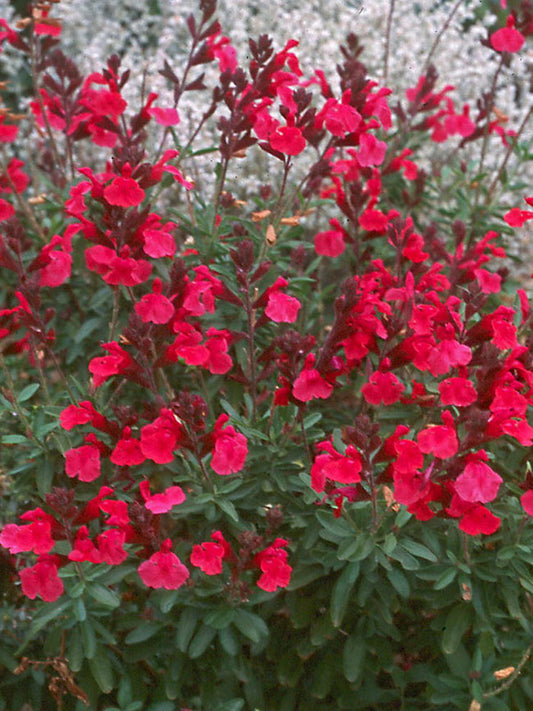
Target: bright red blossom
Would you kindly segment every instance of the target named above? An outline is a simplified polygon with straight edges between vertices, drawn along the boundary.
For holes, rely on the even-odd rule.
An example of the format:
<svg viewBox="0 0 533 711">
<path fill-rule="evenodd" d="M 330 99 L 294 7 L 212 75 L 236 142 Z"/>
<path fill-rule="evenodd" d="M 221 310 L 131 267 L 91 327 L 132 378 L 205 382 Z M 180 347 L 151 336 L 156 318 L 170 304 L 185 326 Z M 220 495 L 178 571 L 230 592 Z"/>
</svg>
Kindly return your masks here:
<svg viewBox="0 0 533 711">
<path fill-rule="evenodd" d="M 170 539 L 165 539 L 161 545 L 160 550 L 151 556 L 139 566 L 138 571 L 139 575 L 146 586 L 151 588 L 178 589 L 186 582 L 190 575 L 188 570 L 181 562 L 177 555 L 171 552 L 172 542 Z"/>
</svg>

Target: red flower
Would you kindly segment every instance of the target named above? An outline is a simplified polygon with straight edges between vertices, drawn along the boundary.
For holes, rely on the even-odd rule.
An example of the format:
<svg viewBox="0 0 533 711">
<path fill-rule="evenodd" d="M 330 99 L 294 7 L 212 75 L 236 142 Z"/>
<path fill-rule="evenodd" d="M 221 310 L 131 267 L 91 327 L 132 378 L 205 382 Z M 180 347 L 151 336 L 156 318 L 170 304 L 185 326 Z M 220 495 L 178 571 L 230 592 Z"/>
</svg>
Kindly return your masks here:
<svg viewBox="0 0 533 711">
<path fill-rule="evenodd" d="M 436 457 L 442 459 L 450 458 L 456 454 L 458 449 L 458 443 L 453 418 L 450 412 L 444 411 L 441 416 L 445 426 L 431 426 L 419 432 L 417 440 L 420 451 L 427 454 L 431 453 Z"/>
<path fill-rule="evenodd" d="M 439 388 L 441 404 L 445 406 L 452 405 L 465 407 L 473 403 L 477 400 L 477 393 L 475 388 L 471 381 L 466 378 L 460 377 L 451 377 L 439 383 Z"/>
<path fill-rule="evenodd" d="M 101 561 L 110 565 L 119 565 L 127 559 L 128 555 L 123 546 L 126 539 L 126 532 L 122 530 L 112 528 L 105 531 L 101 534 L 97 536 L 97 544 L 101 557 Z"/>
<path fill-rule="evenodd" d="M 533 516 L 533 490 L 529 490 L 521 496 L 520 502 L 524 510 L 529 516 Z"/>
<path fill-rule="evenodd" d="M 0 222 L 7 220 L 15 214 L 15 211 L 12 205 L 7 201 L 1 198 L 0 199 Z"/>
<path fill-rule="evenodd" d="M 143 453 L 139 441 L 131 437 L 131 429 L 125 426 L 122 437 L 117 443 L 111 454 L 110 459 L 112 463 L 122 466 L 129 466 L 138 465 L 144 462 L 146 458 Z"/>
<path fill-rule="evenodd" d="M 165 126 L 175 126 L 179 124 L 180 120 L 177 110 L 174 108 L 169 108 L 155 107 L 155 106 L 148 109 L 148 114 L 159 124 Z"/>
<path fill-rule="evenodd" d="M 173 453 L 183 435 L 183 428 L 176 419 L 171 410 L 163 408 L 159 416 L 153 422 L 142 427 L 140 441 L 143 455 L 158 464 L 163 464 L 170 463 L 174 457 Z"/>
<path fill-rule="evenodd" d="M 161 545 L 160 550 L 152 555 L 149 559 L 143 562 L 138 568 L 138 572 L 142 580 L 147 587 L 156 588 L 163 588 L 168 590 L 180 588 L 186 581 L 189 577 L 189 571 L 175 554 L 171 552 L 172 542 L 170 539 L 166 539 Z"/>
<path fill-rule="evenodd" d="M 487 458 L 485 452 L 482 450 L 475 455 L 472 455 L 472 459 L 467 463 L 463 471 L 457 478 L 454 485 L 456 493 L 465 501 L 475 503 L 486 503 L 495 499 L 503 479 L 482 460 Z"/>
<path fill-rule="evenodd" d="M 306 143 L 301 131 L 297 127 L 291 126 L 283 126 L 275 129 L 269 136 L 269 141 L 271 148 L 285 154 L 295 156 L 301 153 L 305 149 Z"/>
<path fill-rule="evenodd" d="M 339 230 L 330 230 L 316 234 L 314 240 L 314 244 L 316 253 L 322 256 L 335 257 L 340 256 L 345 250 L 346 245 L 345 245 L 343 233 Z"/>
<path fill-rule="evenodd" d="M 498 530 L 500 523 L 500 518 L 491 513 L 487 508 L 481 505 L 476 505 L 468 510 L 463 516 L 458 527 L 469 535 L 480 535 L 478 534 L 490 535 Z"/>
<path fill-rule="evenodd" d="M 509 52 L 513 53 L 519 51 L 522 47 L 525 41 L 524 37 L 519 31 L 514 28 L 514 17 L 510 14 L 507 18 L 506 27 L 499 29 L 490 36 L 490 41 L 492 48 L 499 52 Z"/>
<path fill-rule="evenodd" d="M 357 160 L 360 166 L 364 167 L 377 166 L 382 164 L 384 160 L 387 147 L 386 143 L 377 139 L 373 134 L 363 133 L 360 138 L 359 149 L 357 156 Z"/>
<path fill-rule="evenodd" d="M 46 602 L 52 602 L 58 599 L 64 593 L 64 585 L 57 573 L 58 568 L 55 556 L 42 556 L 35 565 L 21 570 L 20 575 L 22 586 L 22 591 L 28 598 L 33 599 L 38 595 Z"/>
<path fill-rule="evenodd" d="M 71 449 L 65 452 L 65 472 L 70 478 L 77 477 L 80 481 L 87 482 L 91 482 L 101 475 L 100 449 L 93 444 L 87 444 L 79 447 Z"/>
<path fill-rule="evenodd" d="M 304 368 L 294 382 L 292 392 L 294 397 L 299 400 L 305 402 L 316 398 L 327 399 L 333 390 L 333 386 L 324 379 L 317 370 L 312 367 L 314 363 L 315 358 L 313 354 L 309 354 L 306 358 Z"/>
<path fill-rule="evenodd" d="M 277 538 L 274 543 L 255 556 L 255 564 L 261 569 L 262 573 L 257 582 L 258 587 L 268 592 L 275 592 L 278 587 L 283 588 L 288 586 L 291 577 L 292 567 L 287 563 L 288 553 L 282 548 L 288 545 L 288 540 Z"/>
<path fill-rule="evenodd" d="M 301 305 L 299 300 L 282 292 L 281 289 L 288 286 L 288 281 L 282 277 L 279 277 L 272 286 L 267 289 L 264 296 L 268 299 L 265 311 L 266 316 L 276 323 L 292 323 L 296 321 Z"/>
<path fill-rule="evenodd" d="M 213 541 L 209 541 L 193 546 L 190 560 L 192 565 L 200 568 L 206 575 L 216 575 L 222 573 L 222 561 L 231 555 L 231 548 L 228 542 L 224 538 L 220 531 L 214 531 L 211 535 Z"/>
<path fill-rule="evenodd" d="M 167 297 L 162 294 L 162 284 L 160 279 L 156 278 L 153 282 L 152 287 L 152 293 L 143 295 L 140 302 L 135 304 L 135 311 L 145 323 L 150 322 L 158 324 L 168 323 L 174 314 L 174 307 L 171 301 Z"/>
<path fill-rule="evenodd" d="M 13 555 L 22 552 L 33 552 L 39 555 L 48 553 L 54 546 L 55 542 L 51 535 L 52 526 L 55 522 L 52 516 L 46 513 L 41 509 L 37 508 L 22 515 L 20 519 L 27 520 L 32 520 L 30 524 L 21 526 L 14 524 L 9 524 L 5 525 L 0 535 L 0 545 L 8 549 Z"/>
<path fill-rule="evenodd" d="M 108 203 L 115 206 L 125 207 L 136 206 L 144 200 L 145 192 L 133 178 L 116 177 L 104 190 L 104 196 Z"/>
<path fill-rule="evenodd" d="M 148 480 L 143 480 L 139 485 L 139 489 L 145 502 L 145 507 L 154 514 L 159 514 L 166 513 L 171 510 L 174 506 L 181 504 L 186 498 L 181 486 L 172 486 L 167 488 L 164 492 L 153 495 L 150 494 L 150 486 Z"/>
<path fill-rule="evenodd" d="M 242 433 L 237 433 L 232 426 L 227 426 L 223 429 L 224 425 L 230 418 L 226 415 L 222 415 L 217 419 L 213 433 L 215 440 L 213 455 L 211 461 L 211 467 L 218 475 L 229 475 L 237 472 L 241 470 L 245 463 L 248 451 L 246 438 Z"/>
<path fill-rule="evenodd" d="M 362 386 L 361 391 L 366 401 L 371 404 L 378 405 L 382 403 L 385 405 L 390 405 L 398 401 L 405 388 L 404 386 L 393 373 L 377 371 L 370 376 L 369 381 Z"/>
<path fill-rule="evenodd" d="M 360 454 L 353 445 L 349 445 L 346 450 L 345 455 L 337 452 L 330 441 L 324 441 L 317 444 L 317 448 L 326 452 L 325 454 L 320 454 L 316 457 L 311 469 L 311 485 L 314 490 L 318 492 L 324 491 L 327 479 L 345 484 L 353 484 L 361 481 L 362 462 Z"/>
</svg>

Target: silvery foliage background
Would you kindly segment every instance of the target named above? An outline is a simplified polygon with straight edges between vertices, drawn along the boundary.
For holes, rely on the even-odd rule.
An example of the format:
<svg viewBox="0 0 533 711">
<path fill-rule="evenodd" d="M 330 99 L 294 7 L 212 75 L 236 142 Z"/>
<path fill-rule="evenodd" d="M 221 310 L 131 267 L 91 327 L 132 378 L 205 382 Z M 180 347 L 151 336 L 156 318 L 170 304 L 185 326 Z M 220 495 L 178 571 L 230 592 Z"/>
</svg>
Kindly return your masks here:
<svg viewBox="0 0 533 711">
<path fill-rule="evenodd" d="M 171 91 L 166 80 L 157 73 L 166 59 L 179 73 L 191 41 L 184 21 L 189 13 L 199 11 L 196 0 L 64 0 L 54 8 L 54 15 L 63 18 L 62 49 L 74 59 L 82 71 L 95 71 L 103 66 L 107 57 L 116 52 L 122 59 L 123 67 L 143 76 L 142 84 L 136 75 L 123 93 L 135 109 L 140 103 L 140 85 L 145 97 L 149 91 L 158 92 L 160 106 L 171 106 Z M 335 81 L 335 65 L 340 58 L 339 45 L 349 32 L 356 32 L 365 48 L 362 59 L 374 79 L 383 83 L 385 40 L 389 2 L 384 0 L 238 0 L 219 0 L 217 13 L 224 31 L 237 49 L 240 61 L 247 64 L 247 39 L 268 32 L 279 50 L 290 37 L 300 42 L 297 52 L 305 72 L 320 67 Z M 465 29 L 477 2 L 464 0 L 440 40 L 431 59 L 440 75 L 438 90 L 451 83 L 455 88 L 454 96 L 459 111 L 464 101 L 470 103 L 474 117 L 476 98 L 488 89 L 498 61 L 496 53 L 481 45 L 480 40 L 487 37 L 487 27 L 478 22 Z M 387 85 L 394 89 L 392 104 L 404 97 L 405 89 L 415 84 L 425 65 L 430 49 L 446 21 L 454 4 L 454 0 L 396 0 L 390 39 Z M 533 55 L 523 50 L 500 75 L 496 104 L 505 110 L 513 127 L 518 127 L 533 98 L 530 89 Z M 278 181 L 280 172 L 279 163 L 258 150 L 251 150 L 245 160 L 236 162 L 237 172 L 229 174 L 228 188 L 240 197 L 252 196 L 261 184 Z M 206 103 L 205 96 L 189 92 L 180 103 L 179 139 L 184 143 L 201 115 Z M 217 153 L 212 153 L 183 167 L 208 190 L 213 184 Z M 5 52 L 0 57 L 0 70 L 16 86 L 20 78 L 21 60 Z M 198 148 L 216 145 L 214 125 L 204 131 L 196 142 Z M 0 16 L 13 21 L 13 10 L 8 0 L 0 0 Z M 465 159 L 475 160 L 475 154 L 464 153 Z M 302 172 L 305 168 L 301 156 L 297 161 Z M 533 138 L 531 127 L 523 138 Z M 426 164 L 432 160 L 433 153 L 426 154 Z M 489 23 L 493 17 L 487 12 L 484 20 Z M 491 166 L 490 150 L 485 165 Z"/>
</svg>

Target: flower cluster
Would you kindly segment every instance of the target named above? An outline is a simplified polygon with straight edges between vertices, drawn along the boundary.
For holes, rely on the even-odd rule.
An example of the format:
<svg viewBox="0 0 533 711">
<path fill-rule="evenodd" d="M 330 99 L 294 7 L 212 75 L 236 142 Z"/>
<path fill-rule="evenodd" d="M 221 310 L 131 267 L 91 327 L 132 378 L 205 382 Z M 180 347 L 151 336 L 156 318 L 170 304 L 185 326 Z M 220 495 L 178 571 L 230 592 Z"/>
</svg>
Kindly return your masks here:
<svg viewBox="0 0 533 711">
<path fill-rule="evenodd" d="M 311 489 L 341 510 L 343 502 L 375 501 L 390 484 L 396 500 L 418 519 L 452 518 L 467 535 L 492 534 L 501 523 L 490 507 L 505 486 L 490 446 L 503 437 L 531 447 L 533 430 L 526 417 L 533 400 L 533 364 L 530 304 L 522 290 L 515 306 L 501 297 L 506 272 L 496 262 L 506 256 L 495 231 L 454 221 L 448 234 L 427 221 L 419 208 L 428 178 L 407 138 L 423 134 L 436 144 L 501 141 L 506 147 L 513 136 L 487 105 L 473 117 L 469 105 L 456 106 L 447 87 L 438 91 L 436 72 L 430 67 L 391 109 L 391 90 L 368 78 L 355 36 L 347 38 L 337 88 L 320 69 L 305 78 L 292 39 L 278 52 L 266 35 L 250 42 L 248 64 L 242 67 L 230 41 L 214 18 L 215 3 L 201 2 L 201 19 L 188 18 L 192 50 L 182 77 L 167 62 L 161 72 L 173 88 L 173 105 L 160 105 L 152 92 L 134 112 L 123 94 L 130 77 L 114 55 L 103 70 L 85 76 L 54 46 L 61 27 L 51 17 L 36 16 L 18 32 L 5 23 L 0 39 L 23 53 L 41 52 L 42 83 L 30 108 L 42 140 L 39 153 L 56 194 L 62 194 L 66 223 L 51 236 L 31 212 L 17 212 L 31 189 L 23 162 L 13 157 L 0 176 L 0 265 L 15 285 L 0 315 L 0 334 L 7 355 L 26 354 L 43 377 L 57 367 L 58 314 L 43 306 L 78 277 L 106 293 L 113 304 L 108 338 L 93 346 L 86 365 L 89 399 L 72 396 L 59 415 L 63 436 L 71 438 L 62 452 L 63 469 L 42 506 L 22 513 L 24 524 L 6 523 L 0 543 L 14 555 L 33 553 L 38 561 L 21 571 L 22 591 L 29 597 L 53 601 L 63 593 L 62 568 L 70 564 L 119 565 L 134 556 L 141 581 L 150 588 L 177 589 L 190 580 L 190 572 L 173 548 L 208 576 L 228 573 L 233 592 L 245 585 L 248 570 L 260 571 L 258 587 L 270 593 L 289 584 L 288 537 L 269 538 L 276 526 L 259 535 L 255 523 L 240 522 L 240 530 L 216 531 L 202 544 L 179 511 L 207 494 L 214 507 L 225 477 L 238 485 L 254 479 L 254 464 L 276 418 L 288 416 L 284 436 L 298 444 L 297 424 L 314 407 L 330 413 L 349 393 L 357 416 L 336 435 L 332 428 L 313 442 L 306 442 Z M 181 152 L 165 144 L 181 124 L 177 105 L 185 92 L 205 91 L 204 76 L 189 77 L 192 67 L 207 65 L 218 76 L 202 121 L 219 115 L 219 180 L 211 208 L 194 212 L 195 183 L 183 173 Z M 239 221 L 235 216 L 242 206 L 223 186 L 230 164 L 255 146 L 282 171 L 282 192 L 274 204 Z M 320 228 L 306 237 L 304 210 L 295 207 L 283 191 L 300 154 L 315 156 L 302 187 L 303 198 L 329 204 Z M 531 29 L 515 12 L 489 39 L 491 50 L 503 56 L 520 51 Z M 338 269 L 346 276 L 333 302 L 331 323 L 325 328 L 320 313 L 308 313 L 306 298 L 328 291 L 320 280 Z M 78 144 L 108 149 L 110 157 L 102 171 L 75 161 Z M 155 208 L 159 190 L 192 208 L 190 219 L 175 210 L 170 220 Z M 19 127 L 7 112 L 0 122 L 0 142 L 13 142 Z M 504 217 L 510 226 L 521 226 L 533 213 L 515 208 Z M 390 428 L 387 408 L 404 408 L 407 423 Z M 146 127 L 160 130 L 160 150 L 148 153 Z M 523 509 L 530 514 L 532 482 L 524 480 Z M 23 232 L 26 223 L 43 243 L 37 246 Z M 400 186 L 401 199 L 392 200 L 389 185 Z M 239 520 L 233 503 L 224 509 L 230 519 Z"/>
</svg>

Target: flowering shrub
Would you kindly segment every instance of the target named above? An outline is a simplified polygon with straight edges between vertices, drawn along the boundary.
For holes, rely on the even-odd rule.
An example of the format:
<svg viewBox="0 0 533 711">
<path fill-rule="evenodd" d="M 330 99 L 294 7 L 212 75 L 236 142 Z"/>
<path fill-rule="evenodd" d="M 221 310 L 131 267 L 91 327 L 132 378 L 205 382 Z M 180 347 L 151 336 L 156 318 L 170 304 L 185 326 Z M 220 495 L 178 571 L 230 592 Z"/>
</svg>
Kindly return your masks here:
<svg viewBox="0 0 533 711">
<path fill-rule="evenodd" d="M 524 225 L 533 211 L 499 205 L 510 155 L 522 156 L 525 122 L 511 130 L 496 109 L 496 77 L 533 35 L 533 5 L 507 8 L 505 24 L 486 35 L 484 49 L 497 60 L 493 89 L 474 106 L 458 105 L 431 65 L 403 97 L 368 77 L 357 38 L 350 34 L 343 45 L 336 84 L 320 69 L 304 74 L 293 39 L 278 50 L 266 34 L 251 40 L 244 65 L 215 16 L 215 0 L 201 0 L 198 12 L 187 17 L 191 52 L 182 68 L 165 62 L 160 72 L 173 90 L 170 104 L 149 92 L 136 107 L 124 97 L 135 76 L 115 55 L 85 76 L 60 49 L 61 24 L 52 5 L 37 4 L 16 27 L 0 20 L 2 49 L 27 58 L 35 87 L 28 117 L 6 109 L 0 118 L 0 265 L 5 288 L 0 313 L 0 365 L 3 375 L 2 484 L 7 502 L 1 536 L 7 617 L 0 696 L 5 707 L 125 709 L 296 709 L 313 704 L 320 708 L 502 708 L 527 708 L 533 689 L 526 675 L 517 678 L 529 659 L 533 477 L 526 462 L 533 435 L 527 412 L 533 399 L 532 311 L 527 292 L 508 282 L 500 233 Z M 214 195 L 206 195 L 191 178 L 197 133 L 215 120 L 219 138 Z M 263 152 L 273 177 L 248 204 L 233 193 L 235 163 L 251 150 Z M 190 135 L 180 133 L 180 99 L 193 94 L 204 112 Z M 416 159 L 428 142 L 437 150 L 438 166 L 430 173 Z M 465 146 L 480 144 L 478 164 L 460 161 Z M 32 145 L 31 163 L 16 157 L 19 138 Z M 79 160 L 89 150 L 105 153 L 103 165 Z M 302 180 L 291 178 L 300 158 L 311 165 Z M 501 157 L 494 172 L 485 171 L 486 153 Z"/>
</svg>

